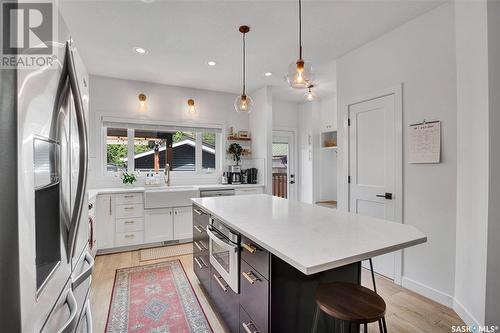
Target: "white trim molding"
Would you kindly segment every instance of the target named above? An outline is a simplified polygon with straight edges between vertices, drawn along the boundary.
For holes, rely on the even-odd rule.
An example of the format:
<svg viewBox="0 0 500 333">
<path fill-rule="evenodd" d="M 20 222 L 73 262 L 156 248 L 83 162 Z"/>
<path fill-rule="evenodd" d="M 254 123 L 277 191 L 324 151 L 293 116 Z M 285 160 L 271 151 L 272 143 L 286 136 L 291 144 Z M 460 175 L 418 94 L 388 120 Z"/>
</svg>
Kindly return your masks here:
<svg viewBox="0 0 500 333">
<path fill-rule="evenodd" d="M 432 300 L 450 308 L 454 307 L 453 306 L 454 300 L 453 296 L 449 295 L 431 287 L 411 279 L 403 276 L 402 279 L 402 285 L 403 287 L 415 292 Z"/>
</svg>

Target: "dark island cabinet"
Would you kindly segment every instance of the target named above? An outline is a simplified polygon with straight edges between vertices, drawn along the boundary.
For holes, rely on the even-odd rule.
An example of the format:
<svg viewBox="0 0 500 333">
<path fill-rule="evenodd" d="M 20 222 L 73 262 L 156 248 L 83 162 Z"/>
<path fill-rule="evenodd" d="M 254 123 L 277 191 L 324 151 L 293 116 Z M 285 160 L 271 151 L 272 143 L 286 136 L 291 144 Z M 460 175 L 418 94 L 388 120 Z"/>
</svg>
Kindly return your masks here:
<svg viewBox="0 0 500 333">
<path fill-rule="evenodd" d="M 350 264 L 311 275 L 306 275 L 263 248 L 244 235 L 241 236 L 240 259 L 240 293 L 235 293 L 211 265 L 209 259 L 209 242 L 206 230 L 210 216 L 200 207 L 193 205 L 193 269 L 202 286 L 206 290 L 212 304 L 223 320 L 231 333 L 299 333 L 310 332 L 315 308 L 314 294 L 319 284 L 340 281 L 361 284 L 361 266 L 359 262 Z M 322 314 L 319 321 L 318 328 L 318 333 L 340 331 L 339 323 Z M 358 325 L 352 325 L 350 333 L 360 332 Z"/>
<path fill-rule="evenodd" d="M 210 275 L 211 271 L 210 267 L 208 246 L 209 242 L 206 230 L 209 220 L 209 215 L 197 206 L 193 206 L 193 269 L 201 284 L 206 291 L 210 294 L 211 291 L 210 286 Z"/>
<path fill-rule="evenodd" d="M 212 301 L 221 317 L 223 318 L 225 323 L 231 332 L 234 333 L 238 332 L 239 320 L 239 295 L 232 290 L 223 278 L 219 275 L 215 269 L 212 269 L 210 278 L 211 290 L 210 294 Z"/>
</svg>

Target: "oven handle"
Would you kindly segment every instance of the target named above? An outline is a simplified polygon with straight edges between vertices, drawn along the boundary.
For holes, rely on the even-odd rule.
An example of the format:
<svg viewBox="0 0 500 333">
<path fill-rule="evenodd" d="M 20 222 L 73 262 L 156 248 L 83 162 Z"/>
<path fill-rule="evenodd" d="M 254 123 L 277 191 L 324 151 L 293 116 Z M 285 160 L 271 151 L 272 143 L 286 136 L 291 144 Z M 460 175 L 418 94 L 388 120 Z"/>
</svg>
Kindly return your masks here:
<svg viewBox="0 0 500 333">
<path fill-rule="evenodd" d="M 209 237 L 209 238 L 220 246 L 225 248 L 229 250 L 233 250 L 234 252 L 238 252 L 238 245 L 232 244 L 234 243 L 227 242 L 219 238 L 210 230 L 210 225 L 209 227 L 208 225 L 206 230 Z"/>
</svg>

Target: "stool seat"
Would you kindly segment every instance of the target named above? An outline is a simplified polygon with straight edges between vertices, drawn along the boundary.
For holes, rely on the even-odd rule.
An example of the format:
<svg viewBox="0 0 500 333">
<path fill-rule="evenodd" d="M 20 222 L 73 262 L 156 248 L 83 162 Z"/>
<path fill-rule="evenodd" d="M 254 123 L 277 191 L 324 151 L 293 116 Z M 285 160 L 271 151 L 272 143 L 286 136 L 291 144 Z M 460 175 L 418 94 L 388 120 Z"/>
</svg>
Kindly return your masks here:
<svg viewBox="0 0 500 333">
<path fill-rule="evenodd" d="M 386 309 L 385 301 L 376 293 L 369 289 L 359 285 L 349 283 L 335 282 L 333 283 L 323 284 L 319 286 L 316 292 L 315 299 L 317 304 L 321 310 L 330 316 L 340 320 L 363 324 L 378 321 L 384 317 Z"/>
</svg>

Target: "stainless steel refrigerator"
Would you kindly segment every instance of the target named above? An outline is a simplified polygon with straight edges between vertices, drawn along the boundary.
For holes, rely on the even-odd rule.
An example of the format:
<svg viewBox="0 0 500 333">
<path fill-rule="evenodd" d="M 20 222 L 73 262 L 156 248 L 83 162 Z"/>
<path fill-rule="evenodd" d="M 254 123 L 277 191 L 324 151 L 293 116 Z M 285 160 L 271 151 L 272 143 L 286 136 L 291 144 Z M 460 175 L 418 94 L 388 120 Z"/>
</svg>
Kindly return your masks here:
<svg viewBox="0 0 500 333">
<path fill-rule="evenodd" d="M 93 260 L 88 248 L 89 229 L 86 192 L 87 172 L 87 156 L 88 74 L 62 17 L 59 15 L 57 40 L 51 41 L 56 56 L 56 64 L 54 68 L 1 69 L 0 158 L 0 211 L 4 211 L 0 226 L 1 332 L 46 332 L 51 333 L 92 332 L 91 313 L 88 299 Z"/>
</svg>

